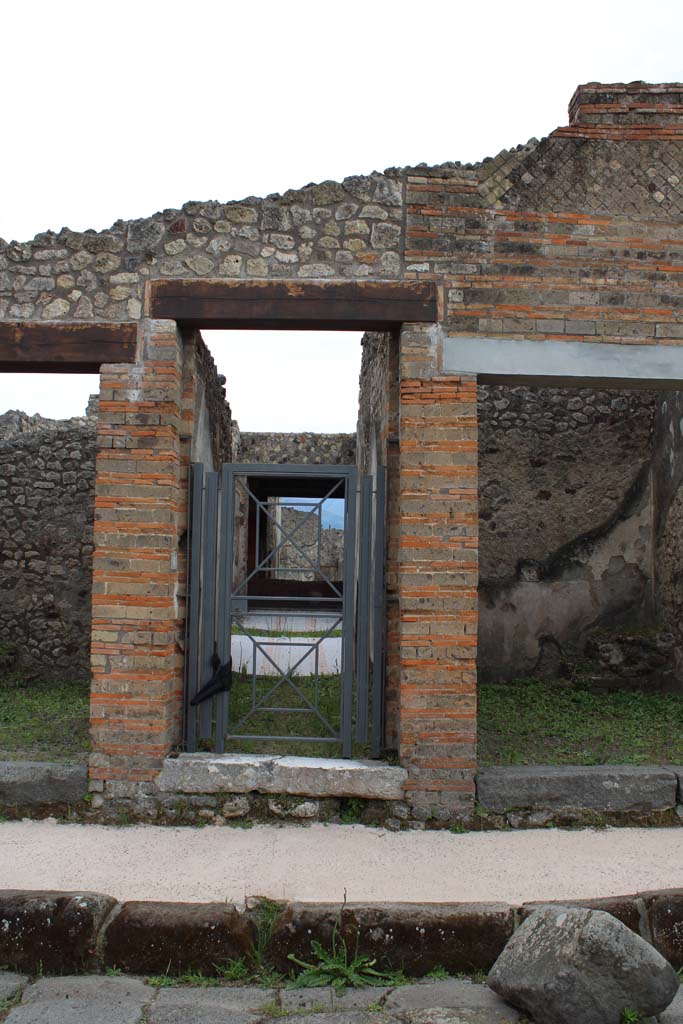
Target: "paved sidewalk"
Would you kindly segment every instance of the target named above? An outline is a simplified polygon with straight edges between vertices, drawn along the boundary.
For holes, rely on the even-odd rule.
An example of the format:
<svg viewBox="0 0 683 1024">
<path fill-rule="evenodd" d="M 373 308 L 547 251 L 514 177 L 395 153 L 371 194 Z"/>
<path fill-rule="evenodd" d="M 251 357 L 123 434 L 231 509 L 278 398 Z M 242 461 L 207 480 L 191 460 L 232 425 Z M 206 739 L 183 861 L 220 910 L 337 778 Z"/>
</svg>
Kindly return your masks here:
<svg viewBox="0 0 683 1024">
<path fill-rule="evenodd" d="M 12 1005 L 4 1024 L 266 1024 L 279 1019 L 288 1024 L 514 1024 L 525 1019 L 519 1012 L 506 1004 L 485 986 L 455 979 L 417 984 L 396 988 L 370 988 L 337 992 L 327 988 L 300 990 L 279 990 L 250 987 L 189 987 L 156 989 L 137 978 L 100 976 L 44 978 L 32 983 L 18 975 L 0 973 L 0 1021 L 4 1006 Z M 683 1000 L 680 995 L 659 1019 L 662 1024 L 683 1024 Z"/>
<path fill-rule="evenodd" d="M 639 828 L 564 830 L 553 829 L 457 834 L 446 832 L 390 832 L 374 827 L 314 824 L 310 827 L 261 825 L 246 829 L 210 825 L 204 828 L 141 826 L 123 828 L 57 823 L 49 821 L 0 822 L 0 876 L 3 888 L 103 892 L 119 900 L 226 901 L 240 905 L 248 895 L 307 902 L 341 902 L 345 893 L 349 902 L 459 902 L 498 901 L 513 904 L 542 900 L 572 900 L 683 887 L 683 828 Z"/>
</svg>

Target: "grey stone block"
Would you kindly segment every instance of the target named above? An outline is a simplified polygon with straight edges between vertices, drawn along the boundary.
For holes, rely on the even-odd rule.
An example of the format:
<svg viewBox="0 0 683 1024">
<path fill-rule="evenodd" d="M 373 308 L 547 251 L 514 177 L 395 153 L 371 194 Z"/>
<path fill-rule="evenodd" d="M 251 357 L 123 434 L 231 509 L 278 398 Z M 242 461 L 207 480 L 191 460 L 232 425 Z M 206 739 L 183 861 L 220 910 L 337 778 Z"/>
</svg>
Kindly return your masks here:
<svg viewBox="0 0 683 1024">
<path fill-rule="evenodd" d="M 215 988 L 162 989 L 147 1015 L 150 1024 L 204 1024 L 252 1024 L 259 1019 L 259 1011 L 263 1010 L 263 1016 L 268 1017 L 268 1009 L 276 1006 L 276 996 L 274 992 L 257 988 L 247 989 Z"/>
<path fill-rule="evenodd" d="M 391 1013 L 411 1013 L 411 1021 L 416 1019 L 412 1011 L 426 1011 L 436 1009 L 457 1011 L 463 1021 L 474 1024 L 497 1024 L 502 1020 L 512 1023 L 519 1020 L 520 1014 L 486 986 L 459 979 L 449 979 L 426 984 L 410 985 L 397 988 L 389 995 L 384 1005 L 384 1009 Z M 445 1019 L 453 1020 L 452 1016 Z"/>
<path fill-rule="evenodd" d="M 166 759 L 157 781 L 158 788 L 163 792 L 182 793 L 246 793 L 253 792 L 321 797 L 359 797 L 368 799 L 399 800 L 403 798 L 407 773 L 405 769 L 372 761 L 358 761 L 322 758 L 282 757 L 267 755 L 242 755 L 182 754 L 178 757 Z"/>
<path fill-rule="evenodd" d="M 29 981 L 26 976 L 10 972 L 0 970 L 0 1012 L 5 1002 L 14 997 L 19 989 Z"/>
<path fill-rule="evenodd" d="M 683 1024 L 683 988 L 679 990 L 670 1006 L 660 1015 L 659 1020 L 660 1024 Z"/>
<path fill-rule="evenodd" d="M 337 1011 L 343 1011 L 365 1009 L 383 1004 L 392 989 L 385 987 L 369 987 L 360 989 L 349 989 L 329 990 L 331 994 L 332 1008 Z"/>
<path fill-rule="evenodd" d="M 480 771 L 477 782 L 477 798 L 482 807 L 490 812 L 501 813 L 511 809 L 568 811 L 573 810 L 589 810 L 601 813 L 628 812 L 645 813 L 672 809 L 675 805 L 678 782 L 674 771 L 670 768 L 611 765 L 594 766 L 509 766 L 488 768 Z"/>
<path fill-rule="evenodd" d="M 0 762 L 0 805 L 36 806 L 58 804 L 75 804 L 81 801 L 87 793 L 87 767 L 83 765 L 70 765 L 42 762 Z"/>
<path fill-rule="evenodd" d="M 280 1005 L 283 1010 L 290 1014 L 306 1011 L 313 1012 L 319 1012 L 333 1009 L 333 993 L 331 987 L 323 987 L 314 989 L 297 989 L 291 990 L 285 989 L 280 992 Z M 347 1007 L 340 1007 L 356 1009 L 355 1005 Z"/>
<path fill-rule="evenodd" d="M 91 976 L 82 977 L 42 978 L 25 991 L 20 1005 L 12 1009 L 7 1019 L 7 1024 L 138 1024 L 145 1006 L 153 997 L 153 991 L 137 978 Z"/>
</svg>

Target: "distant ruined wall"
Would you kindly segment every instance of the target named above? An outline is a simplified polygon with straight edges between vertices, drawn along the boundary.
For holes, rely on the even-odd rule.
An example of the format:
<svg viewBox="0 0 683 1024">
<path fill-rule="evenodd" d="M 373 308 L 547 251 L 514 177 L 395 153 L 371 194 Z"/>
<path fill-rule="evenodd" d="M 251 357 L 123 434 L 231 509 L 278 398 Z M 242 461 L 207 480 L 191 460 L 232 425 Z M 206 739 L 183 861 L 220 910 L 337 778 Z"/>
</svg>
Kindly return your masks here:
<svg viewBox="0 0 683 1024">
<path fill-rule="evenodd" d="M 306 432 L 288 433 L 262 432 L 240 432 L 237 424 L 233 422 L 234 434 L 234 462 L 261 464 L 289 464 L 346 465 L 355 463 L 356 439 L 354 434 L 346 433 L 330 434 Z"/>
<path fill-rule="evenodd" d="M 343 580 L 344 530 L 330 527 L 319 529 L 318 517 L 304 510 L 282 507 L 281 514 L 282 531 L 273 525 L 269 530 L 269 541 L 273 548 L 282 544 L 273 562 L 277 567 L 273 573 L 273 578 L 291 581 L 296 580 L 318 582 L 321 576 L 308 565 L 308 559 L 315 565 L 320 564 L 320 572 L 331 581 Z M 283 540 L 285 533 L 293 537 L 296 546 L 289 540 Z"/>
<path fill-rule="evenodd" d="M 13 411 L 0 416 L 0 642 L 16 649 L 16 670 L 43 678 L 86 679 L 89 675 L 95 461 L 95 417 L 53 422 Z"/>
</svg>

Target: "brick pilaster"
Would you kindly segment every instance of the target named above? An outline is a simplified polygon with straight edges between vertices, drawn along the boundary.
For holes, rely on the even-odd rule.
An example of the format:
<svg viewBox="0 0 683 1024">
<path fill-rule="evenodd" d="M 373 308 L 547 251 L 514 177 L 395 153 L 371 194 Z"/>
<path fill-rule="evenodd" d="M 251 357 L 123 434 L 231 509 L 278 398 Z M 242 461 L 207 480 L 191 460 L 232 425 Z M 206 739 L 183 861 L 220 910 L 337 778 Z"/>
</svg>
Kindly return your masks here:
<svg viewBox="0 0 683 1024">
<path fill-rule="evenodd" d="M 409 770 L 408 797 L 415 808 L 444 818 L 472 809 L 476 763 L 476 675 L 478 554 L 476 378 L 461 376 L 438 376 L 437 342 L 432 331 L 407 324 L 402 331 L 400 345 L 400 398 L 399 493 L 396 526 L 398 533 L 399 654 L 400 668 L 400 762 Z"/>
<path fill-rule="evenodd" d="M 94 532 L 91 725 L 92 741 L 91 780 L 103 782 L 151 780 L 181 733 L 182 685 L 181 619 L 179 612 L 178 544 L 182 523 L 180 447 L 182 344 L 174 321 L 142 320 L 140 326 L 138 362 L 134 365 L 106 365 L 101 370 Z"/>
</svg>

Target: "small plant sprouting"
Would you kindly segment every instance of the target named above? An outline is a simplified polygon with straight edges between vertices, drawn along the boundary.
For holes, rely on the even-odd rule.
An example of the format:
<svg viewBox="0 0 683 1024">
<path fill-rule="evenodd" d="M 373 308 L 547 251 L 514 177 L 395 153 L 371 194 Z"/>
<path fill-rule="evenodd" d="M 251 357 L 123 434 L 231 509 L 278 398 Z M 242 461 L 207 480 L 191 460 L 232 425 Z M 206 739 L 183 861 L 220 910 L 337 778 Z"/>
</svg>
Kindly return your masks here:
<svg viewBox="0 0 683 1024">
<path fill-rule="evenodd" d="M 341 805 L 340 814 L 340 819 L 343 824 L 353 824 L 360 823 L 363 810 L 366 802 L 359 798 L 351 797 L 343 800 Z"/>
<path fill-rule="evenodd" d="M 311 950 L 316 959 L 315 963 L 308 963 L 298 958 L 292 953 L 288 954 L 288 959 L 301 969 L 301 973 L 289 984 L 292 988 L 311 988 L 329 985 L 336 989 L 350 987 L 382 986 L 396 982 L 397 975 L 375 970 L 376 959 L 358 952 L 359 934 L 356 938 L 356 947 L 353 957 L 350 956 L 345 940 L 338 936 L 338 923 L 335 923 L 332 935 L 332 948 L 328 950 L 317 940 L 311 941 Z"/>
<path fill-rule="evenodd" d="M 225 963 L 213 965 L 219 977 L 226 981 L 240 981 L 248 979 L 251 975 L 250 970 L 243 957 L 228 959 Z"/>
<path fill-rule="evenodd" d="M 640 1024 L 641 1020 L 640 1014 L 634 1009 L 628 1007 L 623 1009 L 622 1014 L 622 1024 Z"/>
<path fill-rule="evenodd" d="M 435 965 L 426 975 L 427 978 L 438 980 L 445 980 L 450 977 L 449 972 L 442 965 Z"/>
<path fill-rule="evenodd" d="M 257 901 L 255 912 L 256 938 L 254 942 L 250 944 L 249 957 L 254 972 L 259 978 L 273 973 L 267 956 L 275 925 L 278 916 L 283 909 L 283 905 L 264 897 L 260 897 Z"/>
</svg>

